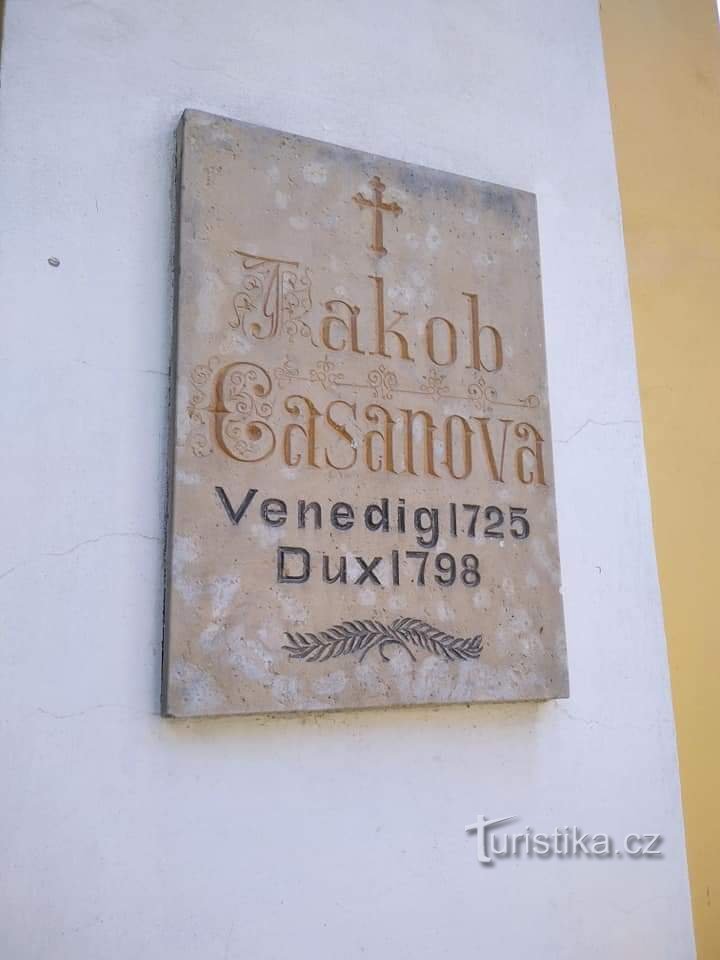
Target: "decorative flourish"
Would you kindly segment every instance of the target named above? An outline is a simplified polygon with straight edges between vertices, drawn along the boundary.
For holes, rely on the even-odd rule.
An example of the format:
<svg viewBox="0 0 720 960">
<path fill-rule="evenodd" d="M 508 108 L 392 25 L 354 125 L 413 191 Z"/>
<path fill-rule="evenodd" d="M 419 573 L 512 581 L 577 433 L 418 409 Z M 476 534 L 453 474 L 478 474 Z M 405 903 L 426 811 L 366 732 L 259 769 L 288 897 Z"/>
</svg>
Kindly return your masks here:
<svg viewBox="0 0 720 960">
<path fill-rule="evenodd" d="M 276 378 L 276 382 L 280 388 L 285 388 L 294 380 L 300 379 L 300 375 L 299 368 L 291 363 L 290 359 L 286 356 L 280 366 L 274 368 L 273 372 Z"/>
<path fill-rule="evenodd" d="M 192 427 L 189 439 L 189 445 L 194 455 L 201 457 L 208 456 L 212 450 L 209 425 L 210 416 L 209 411 L 212 382 L 216 371 L 222 362 L 218 356 L 211 356 L 206 364 L 198 364 L 193 370 L 190 377 L 192 390 L 188 406 L 188 414 Z"/>
<path fill-rule="evenodd" d="M 286 334 L 292 343 L 297 334 L 312 340 L 312 329 L 302 318 L 308 313 L 312 305 L 308 267 L 302 268 L 298 262 L 260 256 L 237 250 L 233 252 L 241 257 L 242 266 L 246 273 L 241 290 L 234 295 L 233 302 L 235 314 L 229 321 L 231 327 L 240 328 L 245 335 L 257 340 L 273 339 L 282 329 Z M 249 318 L 259 313 L 263 319 L 249 322 Z"/>
<path fill-rule="evenodd" d="M 462 661 L 479 658 L 484 646 L 483 638 L 480 634 L 466 638 L 450 635 L 419 619 L 405 617 L 396 619 L 389 626 L 375 620 L 345 621 L 318 633 L 285 633 L 288 643 L 283 646 L 291 659 L 303 659 L 309 662 L 322 662 L 335 657 L 357 654 L 361 663 L 371 650 L 377 649 L 382 660 L 388 662 L 389 658 L 385 653 L 386 645 L 400 646 L 412 659 L 416 660 L 413 650 L 425 652 L 442 658 L 448 661 Z"/>
<path fill-rule="evenodd" d="M 315 363 L 314 368 L 310 370 L 309 378 L 310 382 L 318 383 L 324 390 L 343 385 L 344 374 L 333 371 L 336 366 L 335 362 L 329 360 L 326 354 L 324 360 L 320 360 Z"/>
<path fill-rule="evenodd" d="M 447 377 L 438 373 L 436 370 L 432 369 L 429 374 L 422 378 L 421 387 L 421 392 L 428 394 L 435 400 L 440 400 L 449 393 L 449 388 L 446 383 Z"/>
<path fill-rule="evenodd" d="M 285 316 L 284 328 L 290 343 L 294 343 L 295 338 L 298 334 L 302 337 L 308 339 L 316 346 L 310 325 L 302 319 L 309 311 L 312 305 L 310 289 L 310 278 L 308 268 L 303 268 L 302 272 L 296 272 L 287 271 L 283 273 L 282 282 L 282 306 Z"/>
<path fill-rule="evenodd" d="M 310 369 L 302 370 L 286 357 L 281 365 L 273 369 L 278 386 L 282 388 L 294 381 L 318 384 L 323 390 L 331 392 L 349 389 L 371 391 L 375 400 L 392 400 L 395 394 L 412 395 L 431 398 L 436 401 L 447 400 L 470 402 L 483 413 L 489 413 L 495 406 L 528 409 L 538 408 L 540 402 L 536 393 L 517 400 L 499 400 L 497 390 L 481 377 L 466 386 L 466 395 L 450 392 L 447 375 L 432 369 L 420 379 L 417 388 L 402 386 L 396 373 L 382 364 L 370 370 L 363 384 L 344 379 L 344 374 L 336 371 L 336 365 L 326 354 L 324 359 L 317 361 Z"/>
<path fill-rule="evenodd" d="M 377 399 L 382 399 L 391 400 L 393 397 L 393 392 L 398 389 L 398 376 L 391 370 L 387 369 L 383 364 L 378 367 L 370 371 L 367 376 L 368 383 L 373 392 L 373 396 Z M 399 391 L 402 392 L 410 392 L 408 391 Z"/>
<path fill-rule="evenodd" d="M 530 394 L 524 398 L 515 401 L 498 399 L 497 390 L 491 386 L 481 377 L 467 387 L 467 392 L 475 406 L 484 411 L 488 411 L 494 406 L 509 406 L 530 409 L 539 407 L 539 398 L 534 394 Z"/>
<path fill-rule="evenodd" d="M 340 372 L 335 372 L 336 363 L 329 360 L 326 354 L 324 359 L 317 361 L 307 372 L 303 373 L 286 356 L 281 366 L 274 368 L 274 372 L 279 387 L 285 387 L 294 381 L 318 384 L 322 389 L 328 391 L 336 388 L 352 385 L 344 383 L 344 374 Z"/>
</svg>

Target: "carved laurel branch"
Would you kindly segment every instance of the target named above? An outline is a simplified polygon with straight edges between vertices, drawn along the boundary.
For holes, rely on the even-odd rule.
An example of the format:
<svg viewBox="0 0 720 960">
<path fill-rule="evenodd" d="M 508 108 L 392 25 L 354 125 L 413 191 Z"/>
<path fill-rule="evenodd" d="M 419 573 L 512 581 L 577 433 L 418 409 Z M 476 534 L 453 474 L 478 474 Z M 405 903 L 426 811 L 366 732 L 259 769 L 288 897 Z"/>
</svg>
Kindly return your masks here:
<svg viewBox="0 0 720 960">
<path fill-rule="evenodd" d="M 375 620 L 344 621 L 318 633 L 285 633 L 288 643 L 283 646 L 291 659 L 303 659 L 309 662 L 322 662 L 332 658 L 358 653 L 360 663 L 372 649 L 376 649 L 384 661 L 390 661 L 384 650 L 387 645 L 398 645 L 415 661 L 414 649 L 436 655 L 450 661 L 477 659 L 482 652 L 484 643 L 482 635 L 464 638 L 450 635 L 421 620 L 413 618 L 397 618 L 389 626 Z"/>
</svg>

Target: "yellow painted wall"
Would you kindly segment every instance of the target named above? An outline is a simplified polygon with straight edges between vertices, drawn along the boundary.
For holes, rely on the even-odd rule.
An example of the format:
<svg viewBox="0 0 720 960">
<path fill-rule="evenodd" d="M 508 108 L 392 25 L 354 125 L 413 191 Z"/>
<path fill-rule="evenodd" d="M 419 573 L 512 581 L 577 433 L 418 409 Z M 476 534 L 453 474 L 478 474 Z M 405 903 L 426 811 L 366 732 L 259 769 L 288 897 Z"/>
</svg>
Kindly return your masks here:
<svg viewBox="0 0 720 960">
<path fill-rule="evenodd" d="M 697 946 L 699 960 L 720 960 L 720 37 L 715 0 L 601 0 L 601 12 L 629 272 L 658 563 L 670 659 Z"/>
</svg>

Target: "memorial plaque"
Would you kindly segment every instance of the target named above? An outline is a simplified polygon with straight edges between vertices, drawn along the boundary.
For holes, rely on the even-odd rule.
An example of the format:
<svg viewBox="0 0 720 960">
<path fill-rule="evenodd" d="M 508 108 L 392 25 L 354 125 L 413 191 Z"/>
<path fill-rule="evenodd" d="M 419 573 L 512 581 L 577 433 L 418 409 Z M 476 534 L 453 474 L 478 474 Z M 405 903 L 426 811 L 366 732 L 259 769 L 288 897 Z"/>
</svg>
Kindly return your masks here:
<svg viewBox="0 0 720 960">
<path fill-rule="evenodd" d="M 164 660 L 164 712 L 184 716 L 554 698 L 568 695 L 559 571 L 535 198 L 532 194 L 189 110 L 180 127 L 175 391 Z"/>
</svg>

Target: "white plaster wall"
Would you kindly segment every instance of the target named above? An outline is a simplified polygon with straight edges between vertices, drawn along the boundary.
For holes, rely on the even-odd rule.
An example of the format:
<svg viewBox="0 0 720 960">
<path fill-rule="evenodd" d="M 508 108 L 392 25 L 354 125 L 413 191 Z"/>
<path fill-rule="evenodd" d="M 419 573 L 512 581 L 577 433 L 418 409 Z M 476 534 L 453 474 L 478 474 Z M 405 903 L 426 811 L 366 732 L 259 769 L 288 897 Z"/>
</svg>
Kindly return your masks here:
<svg viewBox="0 0 720 960">
<path fill-rule="evenodd" d="M 250 0 L 8 0 L 0 111 L 0 338 L 3 521 L 0 543 L 0 954 L 4 960 L 128 958 L 188 960 L 501 956 L 521 960 L 691 958 L 693 952 L 672 715 L 651 531 L 617 190 L 595 0 L 454 0 L 450 2 Z M 174 126 L 186 105 L 538 192 L 562 559 L 572 690 L 570 701 L 266 719 L 177 722 L 158 717 L 167 382 L 171 319 L 171 175 Z M 478 815 L 519 815 L 538 831 L 569 823 L 606 833 L 659 832 L 666 836 L 663 861 L 509 861 L 481 869 L 465 826 Z"/>
</svg>

